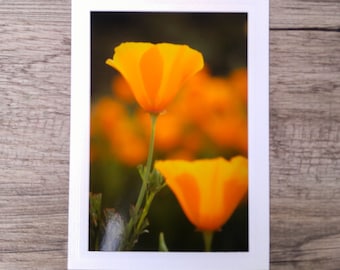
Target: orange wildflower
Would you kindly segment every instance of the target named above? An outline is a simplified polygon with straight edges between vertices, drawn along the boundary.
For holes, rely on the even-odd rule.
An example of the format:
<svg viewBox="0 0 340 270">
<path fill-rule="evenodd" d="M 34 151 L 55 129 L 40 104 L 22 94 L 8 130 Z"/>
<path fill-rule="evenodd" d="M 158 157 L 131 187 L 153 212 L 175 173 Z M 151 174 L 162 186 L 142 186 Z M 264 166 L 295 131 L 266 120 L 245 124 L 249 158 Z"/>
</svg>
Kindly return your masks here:
<svg viewBox="0 0 340 270">
<path fill-rule="evenodd" d="M 131 166 L 135 166 L 143 162 L 146 158 L 148 149 L 143 136 L 140 136 L 139 131 L 134 119 L 124 116 L 126 117 L 122 117 L 120 121 L 116 123 L 115 130 L 112 134 L 110 139 L 112 146 L 112 151 L 117 158 L 126 165 Z"/>
<path fill-rule="evenodd" d="M 198 230 L 203 231 L 214 231 L 220 229 L 225 222 L 229 219 L 247 192 L 248 186 L 248 176 L 247 159 L 241 156 L 237 156 L 228 161 L 222 158 L 195 160 L 197 161 L 186 161 L 180 160 L 156 161 L 155 167 L 165 178 L 166 182 L 177 198 L 184 212 L 191 223 L 195 225 Z"/>
<path fill-rule="evenodd" d="M 245 154 L 247 153 L 247 105 L 246 101 L 247 97 L 246 70 L 240 71 L 237 76 L 236 72 L 232 80 L 228 77 L 214 77 L 209 75 L 205 69 L 196 75 L 193 79 L 189 81 L 182 95 L 183 99 L 182 114 L 188 117 L 200 130 L 204 134 L 220 149 L 225 150 L 230 150 Z"/>
<path fill-rule="evenodd" d="M 202 69 L 204 64 L 202 54 L 186 45 L 181 45 L 166 43 L 155 44 L 142 42 L 125 42 L 115 48 L 115 52 L 112 59 L 107 59 L 106 63 L 121 73 L 130 86 L 136 100 L 143 109 L 148 112 L 157 114 L 165 110 L 166 106 L 172 101 L 184 83 L 197 72 Z"/>
<path fill-rule="evenodd" d="M 247 97 L 248 93 L 247 92 L 248 86 L 247 73 L 247 69 L 243 68 L 238 68 L 240 69 L 237 69 L 232 72 L 229 77 L 229 81 L 232 86 L 238 94 L 243 102 L 246 103 L 247 101 Z"/>
<path fill-rule="evenodd" d="M 106 137 L 111 134 L 114 129 L 116 122 L 120 120 L 125 114 L 124 107 L 112 99 L 107 97 L 105 97 L 100 99 L 97 103 L 93 104 L 91 112 L 91 136 L 100 133 L 104 133 Z"/>
<path fill-rule="evenodd" d="M 131 166 L 135 166 L 144 161 L 147 156 L 147 145 L 145 142 L 143 131 L 135 119 L 129 116 L 124 106 L 118 102 L 110 98 L 104 97 L 94 104 L 91 113 L 91 160 L 93 160 L 102 154 L 108 151 L 117 159 L 126 165 Z"/>
<path fill-rule="evenodd" d="M 128 84 L 125 79 L 121 76 L 117 76 L 113 79 L 112 84 L 112 91 L 115 97 L 116 98 L 126 104 L 126 105 L 134 102 L 134 100 L 135 100 L 129 85 Z"/>
<path fill-rule="evenodd" d="M 155 150 L 158 152 L 168 152 L 172 150 L 178 146 L 182 136 L 182 124 L 181 119 L 174 113 L 166 113 L 159 116 L 157 120 L 157 126 L 156 130 L 157 134 L 155 138 Z M 151 125 L 150 120 L 148 116 L 144 111 L 138 115 L 138 119 L 140 123 L 144 128 L 149 138 L 150 135 Z"/>
</svg>

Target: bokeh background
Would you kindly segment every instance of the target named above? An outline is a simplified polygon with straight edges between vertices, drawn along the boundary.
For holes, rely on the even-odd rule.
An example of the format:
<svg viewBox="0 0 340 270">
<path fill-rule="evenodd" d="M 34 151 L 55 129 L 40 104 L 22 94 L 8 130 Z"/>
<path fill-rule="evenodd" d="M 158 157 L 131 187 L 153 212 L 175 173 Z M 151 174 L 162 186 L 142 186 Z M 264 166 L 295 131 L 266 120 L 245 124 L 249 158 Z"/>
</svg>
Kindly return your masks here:
<svg viewBox="0 0 340 270">
<path fill-rule="evenodd" d="M 103 209 L 114 208 L 123 218 L 127 219 L 130 205 L 135 203 L 141 182 L 136 167 L 146 160 L 150 127 L 148 115 L 141 110 L 135 102 L 126 83 L 115 70 L 105 64 L 105 60 L 113 55 L 114 47 L 125 41 L 166 42 L 185 44 L 202 52 L 205 62 L 205 69 L 187 83 L 165 114 L 159 117 L 157 124 L 155 154 L 155 159 L 194 159 L 221 156 L 228 158 L 239 154 L 247 157 L 247 15 L 243 13 L 209 13 L 91 12 L 91 131 L 90 190 L 91 194 L 101 194 L 100 213 L 96 213 L 98 224 L 90 221 L 90 250 L 96 250 L 102 233 Z M 186 218 L 171 191 L 166 187 L 156 196 L 149 214 L 149 232 L 141 236 L 134 250 L 158 250 L 158 233 L 164 232 L 167 245 L 171 251 L 198 251 L 203 249 L 202 236 Z M 228 222 L 214 235 L 213 251 L 248 251 L 248 203 L 246 197 Z"/>
</svg>

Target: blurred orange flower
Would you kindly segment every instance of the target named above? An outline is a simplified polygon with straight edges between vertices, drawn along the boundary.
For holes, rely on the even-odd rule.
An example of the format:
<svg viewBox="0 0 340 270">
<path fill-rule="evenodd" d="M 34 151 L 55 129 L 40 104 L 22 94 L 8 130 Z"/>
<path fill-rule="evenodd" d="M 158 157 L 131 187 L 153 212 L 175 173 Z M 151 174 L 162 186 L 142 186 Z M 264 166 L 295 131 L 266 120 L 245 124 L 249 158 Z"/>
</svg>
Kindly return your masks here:
<svg viewBox="0 0 340 270">
<path fill-rule="evenodd" d="M 190 80 L 181 94 L 181 98 L 183 99 L 181 111 L 183 116 L 187 117 L 195 125 L 220 149 L 227 149 L 236 151 L 243 154 L 247 154 L 247 105 L 246 100 L 247 96 L 246 77 L 246 71 L 240 69 L 239 74 L 232 75 L 232 81 L 230 77 L 216 77 L 212 76 L 205 70 L 198 73 L 195 77 Z"/>
<path fill-rule="evenodd" d="M 122 76 L 115 76 L 113 80 L 112 81 L 112 91 L 114 95 L 115 98 L 120 101 L 126 105 L 128 105 L 135 102 L 135 100 L 132 92 L 130 87 L 126 81 Z"/>
<path fill-rule="evenodd" d="M 192 161 L 174 160 L 160 161 L 156 161 L 155 167 L 165 178 L 166 182 L 177 198 L 184 212 L 191 223 L 195 225 L 198 230 L 203 231 L 214 231 L 220 229 L 225 222 L 229 219 L 247 192 L 248 188 L 248 164 L 247 159 L 241 156 L 237 156 L 228 161 L 223 158 L 207 159 Z"/>
<path fill-rule="evenodd" d="M 125 110 L 124 106 L 120 104 L 111 98 L 107 97 L 102 97 L 99 101 L 92 105 L 91 114 L 91 135 L 100 133 L 104 133 L 105 136 L 109 136 L 113 132 L 115 124 L 118 121 L 125 115 Z"/>
<path fill-rule="evenodd" d="M 120 161 L 129 166 L 135 166 L 144 161 L 147 156 L 147 148 L 146 139 L 140 125 L 136 119 L 128 114 L 124 105 L 121 104 L 113 99 L 104 97 L 93 105 L 91 113 L 91 160 L 95 159 L 102 154 L 106 157 L 105 153 L 108 151 L 112 153 Z"/>
<path fill-rule="evenodd" d="M 188 81 L 172 102 L 167 107 L 165 112 L 158 116 L 157 122 L 155 144 L 156 155 L 161 159 L 180 159 L 193 160 L 199 158 L 216 156 L 221 155 L 227 157 L 238 155 L 247 155 L 248 142 L 247 121 L 247 70 L 243 68 L 235 70 L 227 76 L 212 76 L 207 69 L 200 71 Z M 92 160 L 101 156 L 110 155 L 123 164 L 129 166 L 135 166 L 144 161 L 147 156 L 147 148 L 151 125 L 149 115 L 137 105 L 131 89 L 125 79 L 121 75 L 113 77 L 113 91 L 111 96 L 102 97 L 92 104 L 91 121 L 91 156 Z"/>
<path fill-rule="evenodd" d="M 147 112 L 157 114 L 165 110 L 166 106 L 172 101 L 186 80 L 203 68 L 203 58 L 202 54 L 186 45 L 181 45 L 166 43 L 155 44 L 142 42 L 125 42 L 116 47 L 114 55 L 112 59 L 107 59 L 106 63 L 120 72 L 128 83 L 139 105 Z"/>
<path fill-rule="evenodd" d="M 105 155 L 105 151 L 102 151 L 107 148 L 105 144 L 115 128 L 115 123 L 125 114 L 124 110 L 124 106 L 116 102 L 112 99 L 107 97 L 103 97 L 97 102 L 93 104 L 91 108 L 91 120 L 90 131 L 91 139 L 90 156 L 90 160 L 93 161 Z"/>
<path fill-rule="evenodd" d="M 167 113 L 162 114 L 158 117 L 157 121 L 157 125 L 156 129 L 157 135 L 155 138 L 155 148 L 157 152 L 163 152 L 163 153 L 171 151 L 178 146 L 182 138 L 182 133 L 183 125 L 180 117 L 174 113 Z M 150 136 L 151 124 L 148 115 L 144 112 L 137 115 L 139 121 L 148 137 Z"/>
<path fill-rule="evenodd" d="M 140 126 L 136 124 L 136 120 L 126 115 L 126 116 L 121 118 L 119 122 L 116 123 L 115 128 L 111 135 L 110 139 L 111 145 L 111 149 L 115 156 L 124 164 L 130 166 L 135 166 L 141 163 L 146 159 L 148 152 L 147 145 L 139 127 Z"/>
<path fill-rule="evenodd" d="M 247 76 L 247 69 L 243 68 L 239 68 L 237 69 L 236 69 L 231 73 L 229 77 L 229 81 L 231 85 L 235 90 L 243 101 L 245 104 L 247 101 L 247 92 L 248 86 L 247 88 L 248 83 Z"/>
</svg>

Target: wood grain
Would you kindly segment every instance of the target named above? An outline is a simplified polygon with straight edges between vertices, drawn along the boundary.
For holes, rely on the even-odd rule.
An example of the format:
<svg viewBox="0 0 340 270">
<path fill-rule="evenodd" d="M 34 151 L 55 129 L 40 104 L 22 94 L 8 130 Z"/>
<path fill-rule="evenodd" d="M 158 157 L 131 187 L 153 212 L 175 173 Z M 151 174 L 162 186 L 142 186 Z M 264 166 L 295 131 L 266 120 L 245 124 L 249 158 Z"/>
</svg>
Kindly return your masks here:
<svg viewBox="0 0 340 270">
<path fill-rule="evenodd" d="M 271 206 L 271 269 L 340 269 L 340 97 L 340 1 L 293 0 L 283 1 L 271 0 L 270 30 L 270 118 Z M 68 182 L 70 69 L 70 13 L 71 1 L 22 0 L 8 1 L 0 0 L 0 146 L 0 269 L 66 269 L 67 249 Z"/>
<path fill-rule="evenodd" d="M 323 31 L 271 31 L 271 50 L 271 88 L 270 92 L 271 112 L 270 140 L 271 182 L 271 263 L 272 269 L 339 269 L 340 265 L 340 121 L 340 49 L 339 45 L 340 33 Z"/>
<path fill-rule="evenodd" d="M 283 28 L 284 29 L 300 29 L 311 30 L 315 29 L 330 30 L 340 30 L 340 21 L 339 17 L 340 11 L 340 5 L 338 0 L 326 0 L 322 1 L 318 0 L 288 0 L 284 1 L 278 0 L 270 0 L 270 25 L 271 29 Z"/>
<path fill-rule="evenodd" d="M 0 155 L 0 205 L 1 209 L 0 228 L 0 269 L 66 269 L 68 192 L 69 113 L 70 83 L 70 3 L 65 1 L 6 1 L 0 1 L 0 34 L 1 38 L 0 49 Z"/>
</svg>

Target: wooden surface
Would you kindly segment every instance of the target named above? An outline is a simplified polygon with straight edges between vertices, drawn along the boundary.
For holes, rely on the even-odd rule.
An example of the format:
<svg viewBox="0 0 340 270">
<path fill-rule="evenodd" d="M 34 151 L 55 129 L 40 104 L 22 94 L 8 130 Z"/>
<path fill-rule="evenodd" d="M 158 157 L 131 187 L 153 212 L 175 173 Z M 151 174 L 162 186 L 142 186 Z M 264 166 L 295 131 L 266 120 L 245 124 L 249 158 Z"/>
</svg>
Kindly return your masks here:
<svg viewBox="0 0 340 270">
<path fill-rule="evenodd" d="M 340 269 L 340 2 L 336 0 L 319 1 L 315 0 L 271 0 L 270 32 L 270 144 L 271 180 L 271 269 Z M 68 182 L 70 98 L 70 21 L 70 0 L 53 1 L 49 0 L 0 0 L 0 207 L 1 211 L 0 226 L 0 269 L 66 269 L 67 253 Z"/>
</svg>

